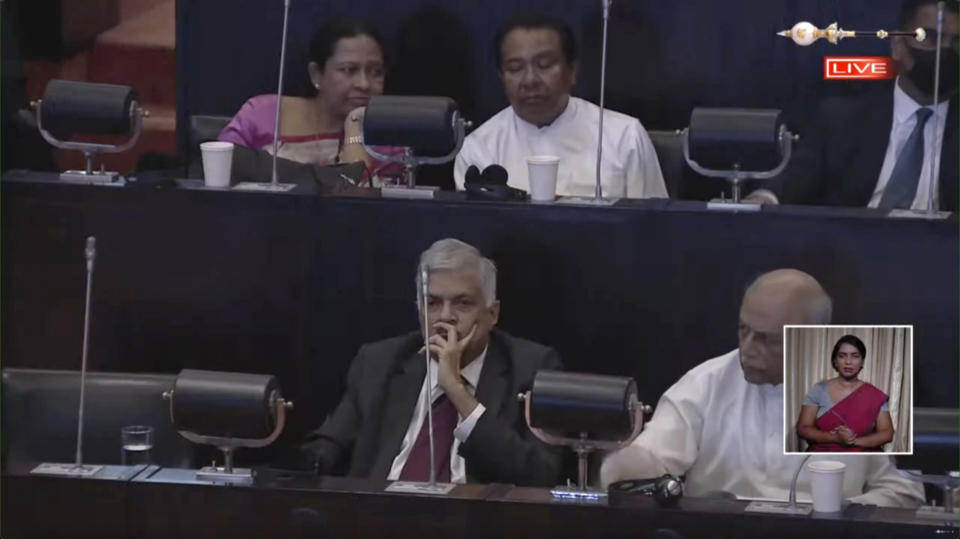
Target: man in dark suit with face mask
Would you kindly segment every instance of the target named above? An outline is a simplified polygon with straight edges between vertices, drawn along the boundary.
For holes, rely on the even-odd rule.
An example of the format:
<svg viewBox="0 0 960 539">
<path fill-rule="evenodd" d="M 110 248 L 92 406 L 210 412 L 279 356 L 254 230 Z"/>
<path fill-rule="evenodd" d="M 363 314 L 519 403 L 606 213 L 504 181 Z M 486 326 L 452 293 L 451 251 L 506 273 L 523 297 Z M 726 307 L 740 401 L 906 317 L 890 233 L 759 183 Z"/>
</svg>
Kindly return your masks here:
<svg viewBox="0 0 960 539">
<path fill-rule="evenodd" d="M 748 196 L 748 200 L 766 203 L 806 204 L 925 210 L 932 195 L 934 208 L 957 212 L 957 150 L 958 21 L 957 2 L 947 2 L 944 14 L 938 103 L 933 104 L 933 81 L 935 68 L 937 7 L 935 0 L 905 0 L 900 13 L 900 29 L 908 31 L 923 27 L 927 37 L 922 43 L 909 36 L 892 37 L 892 57 L 899 75 L 894 84 L 887 84 L 857 99 L 831 98 L 824 101 L 818 112 L 813 126 L 785 172 Z M 931 189 L 931 168 L 934 154 L 940 156 L 935 189 Z"/>
</svg>

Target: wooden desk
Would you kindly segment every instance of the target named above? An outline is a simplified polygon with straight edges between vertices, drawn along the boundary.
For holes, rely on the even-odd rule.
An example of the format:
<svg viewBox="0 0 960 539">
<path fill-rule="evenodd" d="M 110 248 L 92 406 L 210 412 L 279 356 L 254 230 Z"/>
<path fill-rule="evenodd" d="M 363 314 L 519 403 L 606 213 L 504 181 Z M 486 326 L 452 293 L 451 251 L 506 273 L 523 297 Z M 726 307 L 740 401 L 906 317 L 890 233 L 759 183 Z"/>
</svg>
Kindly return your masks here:
<svg viewBox="0 0 960 539">
<path fill-rule="evenodd" d="M 400 495 L 383 492 L 386 482 L 329 477 L 301 476 L 263 470 L 251 487 L 192 484 L 188 481 L 156 482 L 157 475 L 125 481 L 41 477 L 10 473 L 3 476 L 2 537 L 157 537 L 407 537 L 671 537 L 656 530 L 671 529 L 686 538 L 772 538 L 825 539 L 831 537 L 940 538 L 957 536 L 957 526 L 915 520 L 911 509 L 865 508 L 855 514 L 828 517 L 816 516 L 790 517 L 743 513 L 746 502 L 717 499 L 684 498 L 673 508 L 659 508 L 650 497 L 636 497 L 612 506 L 601 504 L 578 504 L 552 500 L 547 489 L 519 488 L 506 485 L 461 485 L 446 497 Z M 305 521 L 313 521 L 308 527 L 319 535 L 304 534 Z"/>
</svg>

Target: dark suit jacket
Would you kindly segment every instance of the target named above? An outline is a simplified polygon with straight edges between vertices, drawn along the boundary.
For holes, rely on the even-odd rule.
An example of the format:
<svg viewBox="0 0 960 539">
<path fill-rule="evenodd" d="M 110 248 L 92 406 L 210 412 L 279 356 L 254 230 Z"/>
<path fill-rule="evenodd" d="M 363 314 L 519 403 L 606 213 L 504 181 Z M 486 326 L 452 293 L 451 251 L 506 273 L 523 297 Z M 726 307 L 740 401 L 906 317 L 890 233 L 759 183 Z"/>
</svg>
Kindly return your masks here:
<svg viewBox="0 0 960 539">
<path fill-rule="evenodd" d="M 888 145 L 893 119 L 893 86 L 891 82 L 859 98 L 828 98 L 820 106 L 814 123 L 803 137 L 786 171 L 778 177 L 760 186 L 772 190 L 784 204 L 805 204 L 864 207 L 868 204 L 878 181 Z M 944 133 L 941 156 L 939 181 L 939 198 L 940 210 L 957 212 L 958 182 L 957 97 L 950 101 Z"/>
<path fill-rule="evenodd" d="M 348 476 L 386 479 L 407 431 L 426 372 L 423 354 L 417 353 L 423 342 L 418 332 L 362 346 L 348 371 L 346 393 L 338 406 L 319 429 L 309 434 L 303 448 L 317 457 L 322 471 L 329 471 L 343 459 L 349 459 Z M 525 485 L 555 486 L 559 478 L 562 452 L 534 438 L 527 427 L 516 395 L 530 388 L 537 369 L 561 369 L 559 355 L 550 348 L 494 330 L 491 334 L 486 357 L 476 390 L 476 398 L 486 408 L 466 442 L 459 444 L 459 454 L 465 459 L 467 480 L 471 482 L 495 482 Z"/>
</svg>

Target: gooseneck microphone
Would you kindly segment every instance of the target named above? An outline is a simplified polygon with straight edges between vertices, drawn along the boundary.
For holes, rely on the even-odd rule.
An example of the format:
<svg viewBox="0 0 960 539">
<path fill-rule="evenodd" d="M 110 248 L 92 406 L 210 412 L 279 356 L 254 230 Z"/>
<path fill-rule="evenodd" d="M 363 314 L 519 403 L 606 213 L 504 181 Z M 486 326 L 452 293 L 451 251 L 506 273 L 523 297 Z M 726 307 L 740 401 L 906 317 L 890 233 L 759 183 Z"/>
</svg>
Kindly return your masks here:
<svg viewBox="0 0 960 539">
<path fill-rule="evenodd" d="M 602 0 L 602 37 L 601 60 L 600 87 L 599 106 L 600 110 L 599 115 L 598 140 L 596 171 L 595 200 L 599 202 L 602 198 L 601 170 L 603 135 L 605 96 L 606 63 L 607 51 L 607 44 L 608 26 L 610 11 L 612 0 Z"/>
<path fill-rule="evenodd" d="M 935 215 L 937 208 L 933 201 L 938 194 L 939 184 L 938 173 L 941 151 L 936 151 L 936 138 L 940 130 L 940 116 L 934 113 L 934 124 L 933 139 L 931 143 L 934 150 L 931 154 L 931 160 L 929 168 L 929 190 L 926 210 L 928 215 Z M 935 113 L 939 102 L 940 67 L 941 63 L 943 18 L 945 2 L 942 0 L 937 3 L 937 10 L 936 27 L 937 37 L 934 70 L 933 93 L 933 103 Z"/>
<path fill-rule="evenodd" d="M 282 32 L 277 97 L 277 103 L 275 111 L 275 121 L 273 137 L 273 152 L 272 167 L 271 184 L 275 189 L 278 185 L 278 181 L 277 163 L 278 157 L 281 105 L 283 94 L 283 84 L 285 68 L 285 54 L 287 41 L 289 9 L 291 0 L 284 0 L 284 14 Z"/>
<path fill-rule="evenodd" d="M 431 375 L 432 363 L 430 359 L 430 350 L 429 346 L 430 332 L 429 318 L 427 302 L 428 296 L 429 270 L 426 264 L 420 264 L 420 284 L 421 308 L 423 320 L 424 351 L 426 366 L 424 402 L 427 411 L 429 456 L 429 485 L 433 487 L 436 483 L 436 472 L 434 446 L 434 437 L 432 417 L 432 390 Z"/>
<path fill-rule="evenodd" d="M 271 179 L 269 183 L 264 181 L 245 181 L 237 184 L 231 189 L 239 191 L 268 192 L 286 192 L 296 188 L 296 183 L 279 183 L 278 168 L 279 137 L 281 116 L 281 107 L 283 96 L 286 50 L 288 30 L 289 15 L 291 0 L 284 0 L 284 10 L 281 40 L 277 98 L 273 130 L 273 135 L 271 173 Z"/>
<path fill-rule="evenodd" d="M 808 453 L 803 459 L 794 474 L 791 484 L 788 507 L 794 510 L 797 506 L 796 498 L 797 488 L 797 484 L 799 475 L 807 461 L 812 455 Z"/>
<path fill-rule="evenodd" d="M 95 237 L 91 236 L 86 239 L 86 246 L 84 252 L 86 264 L 86 285 L 84 319 L 80 381 L 80 392 L 78 414 L 78 421 L 76 451 L 74 464 L 78 468 L 82 466 L 82 450 L 84 415 L 85 393 L 85 377 L 87 365 L 89 333 L 90 317 L 90 309 L 92 290 L 92 279 L 96 254 L 96 242 Z"/>
</svg>

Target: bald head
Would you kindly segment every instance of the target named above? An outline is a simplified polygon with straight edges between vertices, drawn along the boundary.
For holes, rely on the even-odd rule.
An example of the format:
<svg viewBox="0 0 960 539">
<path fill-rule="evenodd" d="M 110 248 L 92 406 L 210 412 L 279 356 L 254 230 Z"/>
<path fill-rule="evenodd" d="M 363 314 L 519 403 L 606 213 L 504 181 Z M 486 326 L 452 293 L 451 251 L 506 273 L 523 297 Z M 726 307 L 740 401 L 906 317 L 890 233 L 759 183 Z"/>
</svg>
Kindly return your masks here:
<svg viewBox="0 0 960 539">
<path fill-rule="evenodd" d="M 741 363 L 746 381 L 756 384 L 782 384 L 783 326 L 797 324 L 826 324 L 830 322 L 832 311 L 831 300 L 818 282 L 810 275 L 796 269 L 779 269 L 760 276 L 748 287 L 743 299 L 740 312 L 739 341 Z"/>
</svg>

